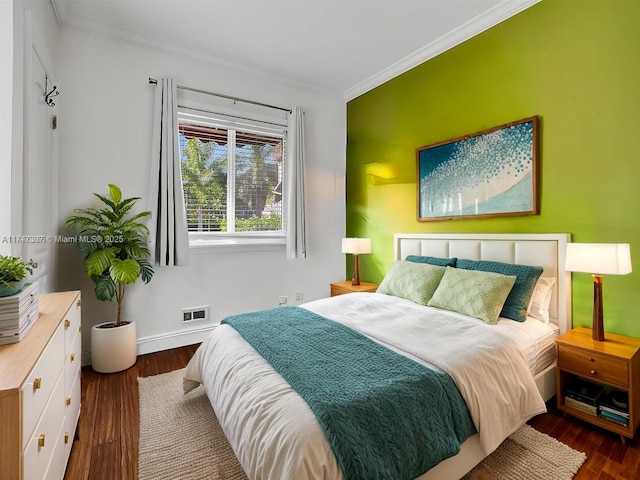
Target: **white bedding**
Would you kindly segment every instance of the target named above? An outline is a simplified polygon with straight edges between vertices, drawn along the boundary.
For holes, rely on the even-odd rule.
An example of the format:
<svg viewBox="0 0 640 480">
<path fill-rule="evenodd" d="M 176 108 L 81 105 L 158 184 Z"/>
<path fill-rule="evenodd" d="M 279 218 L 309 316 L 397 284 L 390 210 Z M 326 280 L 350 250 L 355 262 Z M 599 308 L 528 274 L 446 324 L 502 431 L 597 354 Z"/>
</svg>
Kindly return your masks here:
<svg viewBox="0 0 640 480">
<path fill-rule="evenodd" d="M 488 454 L 529 418 L 545 411 L 545 405 L 536 387 L 522 346 L 527 335 L 522 333 L 516 342 L 511 337 L 512 331 L 523 328 L 500 325 L 490 326 L 460 314 L 418 305 L 410 301 L 382 294 L 363 293 L 333 297 L 308 303 L 302 306 L 325 317 L 345 324 L 379 342 L 421 363 L 432 365 L 448 373 L 454 380 L 467 404 L 479 434 L 484 451 Z M 342 472 L 314 415 L 302 398 L 229 326 L 223 325 L 216 329 L 197 351 L 185 371 L 185 391 L 203 383 L 221 425 L 249 479 L 342 479 Z"/>
<path fill-rule="evenodd" d="M 552 323 L 546 324 L 532 317 L 527 317 L 524 322 L 519 322 L 504 318 L 498 318 L 498 324 L 499 328 L 504 330 L 506 334 L 518 343 L 521 349 L 525 354 L 527 363 L 532 374 L 536 375 L 550 365 L 555 359 L 555 340 L 559 334 L 559 327 Z"/>
</svg>

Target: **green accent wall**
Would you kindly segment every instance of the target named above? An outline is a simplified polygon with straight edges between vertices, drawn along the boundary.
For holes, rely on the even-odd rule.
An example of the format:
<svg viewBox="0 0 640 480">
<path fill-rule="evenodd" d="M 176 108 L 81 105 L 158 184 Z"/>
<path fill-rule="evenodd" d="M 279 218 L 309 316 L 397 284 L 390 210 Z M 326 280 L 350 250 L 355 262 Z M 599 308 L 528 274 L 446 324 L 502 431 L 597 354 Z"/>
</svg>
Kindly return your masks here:
<svg viewBox="0 0 640 480">
<path fill-rule="evenodd" d="M 360 256 L 361 280 L 379 282 L 393 262 L 393 234 L 415 232 L 570 233 L 574 242 L 630 242 L 634 272 L 626 276 L 604 276 L 604 301 L 605 331 L 640 337 L 640 1 L 634 0 L 544 0 L 525 11 L 347 103 L 347 236 L 372 237 L 373 254 Z M 496 218 L 421 222 L 416 221 L 416 148 L 465 135 L 535 115 L 540 119 L 539 215 Z M 573 326 L 591 325 L 593 286 L 591 275 L 573 273 Z M 352 263 L 350 256 L 346 260 L 347 279 L 351 277 Z"/>
</svg>

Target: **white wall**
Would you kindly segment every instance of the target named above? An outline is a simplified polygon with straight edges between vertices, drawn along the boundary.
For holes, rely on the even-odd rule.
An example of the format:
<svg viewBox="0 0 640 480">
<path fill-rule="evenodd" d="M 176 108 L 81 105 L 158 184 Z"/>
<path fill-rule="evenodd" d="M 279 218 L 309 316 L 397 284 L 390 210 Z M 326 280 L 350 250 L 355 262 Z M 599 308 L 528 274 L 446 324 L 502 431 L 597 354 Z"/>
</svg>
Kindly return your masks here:
<svg viewBox="0 0 640 480">
<path fill-rule="evenodd" d="M 181 308 L 211 304 L 211 323 L 219 322 L 226 315 L 276 306 L 279 296 L 287 295 L 294 304 L 295 292 L 303 292 L 305 301 L 329 296 L 329 282 L 343 280 L 345 258 L 340 252 L 340 240 L 344 233 L 346 104 L 342 97 L 267 75 L 190 60 L 63 27 L 60 33 L 60 75 L 64 90 L 60 95 L 59 216 L 60 231 L 65 233 L 64 220 L 74 209 L 88 207 L 92 201 L 92 192 L 107 193 L 107 182 L 119 185 L 126 196 L 146 196 L 150 150 L 153 86 L 148 84 L 148 77 L 173 77 L 181 84 L 282 106 L 301 106 L 306 112 L 306 144 L 307 152 L 309 254 L 307 260 L 286 260 L 283 247 L 262 251 L 191 254 L 191 267 L 157 268 L 153 280 L 147 285 L 137 283 L 128 289 L 124 310 L 125 319 L 137 321 L 140 353 L 197 342 L 204 334 L 188 334 L 211 325 L 201 323 L 181 324 Z M 90 326 L 113 319 L 116 305 L 96 301 L 92 291 L 92 284 L 85 275 L 81 256 L 74 245 L 58 245 L 59 263 L 58 290 L 83 289 L 83 337 L 86 364 Z"/>
<path fill-rule="evenodd" d="M 11 245 L 2 239 L 11 234 L 11 161 L 12 117 L 13 108 L 12 104 L 13 80 L 13 61 L 14 55 L 13 48 L 14 44 L 13 39 L 13 2 L 0 1 L 0 206 L 0 255 L 11 255 Z"/>
</svg>

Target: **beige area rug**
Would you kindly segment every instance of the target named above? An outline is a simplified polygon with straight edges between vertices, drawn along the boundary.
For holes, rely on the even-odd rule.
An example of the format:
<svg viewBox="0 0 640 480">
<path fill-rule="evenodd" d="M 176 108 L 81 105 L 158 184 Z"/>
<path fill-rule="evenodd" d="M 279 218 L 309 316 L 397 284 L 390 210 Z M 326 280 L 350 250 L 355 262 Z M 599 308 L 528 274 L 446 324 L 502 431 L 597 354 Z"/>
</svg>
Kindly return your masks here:
<svg viewBox="0 0 640 480">
<path fill-rule="evenodd" d="M 140 425 L 138 475 L 139 480 L 247 480 L 246 476 L 226 438 L 219 424 L 202 385 L 185 395 L 182 388 L 183 369 L 168 373 L 144 378 L 138 378 L 140 413 Z"/>
<path fill-rule="evenodd" d="M 501 444 L 498 449 L 466 475 L 463 480 L 571 480 L 586 460 L 586 454 L 577 451 L 552 437 L 537 431 L 528 425 L 524 425 Z"/>
<path fill-rule="evenodd" d="M 182 388 L 183 369 L 164 374 L 138 379 L 140 403 L 140 430 L 138 470 L 140 480 L 243 480 L 247 478 L 237 460 L 221 428 L 201 386 L 184 396 Z M 586 459 L 586 454 L 574 450 L 553 438 L 525 425 L 510 437 L 491 455 L 463 478 L 467 480 L 571 480 Z"/>
</svg>

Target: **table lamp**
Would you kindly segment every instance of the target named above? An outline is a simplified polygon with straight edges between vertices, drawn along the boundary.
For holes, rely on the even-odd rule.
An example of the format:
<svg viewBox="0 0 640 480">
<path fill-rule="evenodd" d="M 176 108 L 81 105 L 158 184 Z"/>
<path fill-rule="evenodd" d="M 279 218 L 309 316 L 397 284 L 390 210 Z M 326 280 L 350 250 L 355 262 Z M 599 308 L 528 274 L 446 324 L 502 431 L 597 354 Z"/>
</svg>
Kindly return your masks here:
<svg viewBox="0 0 640 480">
<path fill-rule="evenodd" d="M 624 275 L 631 273 L 632 269 L 629 244 L 579 243 L 569 243 L 566 250 L 565 271 L 591 273 L 594 281 L 594 298 L 592 338 L 598 341 L 604 341 L 602 286 L 602 274 Z"/>
<path fill-rule="evenodd" d="M 370 238 L 342 238 L 342 253 L 352 254 L 354 259 L 354 271 L 352 281 L 352 286 L 360 285 L 358 256 L 361 254 L 368 254 L 372 253 L 371 240 Z"/>
</svg>

